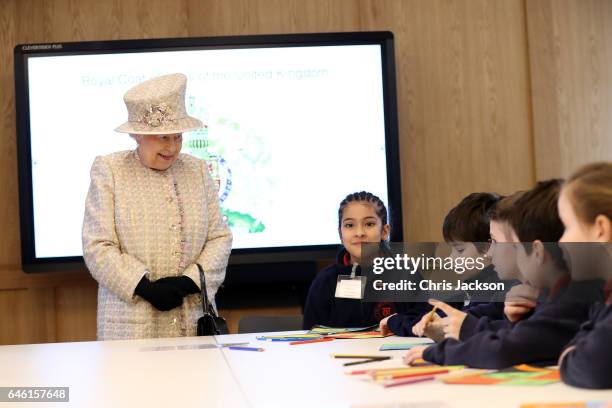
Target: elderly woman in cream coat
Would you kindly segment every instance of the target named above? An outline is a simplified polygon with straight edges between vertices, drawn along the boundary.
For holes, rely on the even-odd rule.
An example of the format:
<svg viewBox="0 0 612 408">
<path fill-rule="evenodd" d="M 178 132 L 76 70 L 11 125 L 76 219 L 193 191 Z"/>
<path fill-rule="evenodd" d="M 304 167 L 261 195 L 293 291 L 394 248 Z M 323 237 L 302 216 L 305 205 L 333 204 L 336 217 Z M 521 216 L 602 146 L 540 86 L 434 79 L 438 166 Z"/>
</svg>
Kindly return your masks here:
<svg viewBox="0 0 612 408">
<path fill-rule="evenodd" d="M 97 320 L 99 340 L 189 336 L 195 335 L 197 320 L 202 314 L 198 263 L 204 268 L 207 294 L 211 300 L 223 281 L 232 241 L 231 231 L 222 219 L 216 186 L 209 174 L 205 161 L 181 153 L 182 133 L 204 126 L 198 119 L 187 116 L 184 103 L 185 98 L 186 78 L 183 74 L 172 74 L 148 80 L 129 90 L 123 97 L 128 109 L 128 121 L 115 130 L 130 134 L 137 142 L 137 149 L 97 157 L 92 165 L 90 189 L 87 196 L 83 229 L 83 253 L 88 269 L 99 284 Z"/>
</svg>

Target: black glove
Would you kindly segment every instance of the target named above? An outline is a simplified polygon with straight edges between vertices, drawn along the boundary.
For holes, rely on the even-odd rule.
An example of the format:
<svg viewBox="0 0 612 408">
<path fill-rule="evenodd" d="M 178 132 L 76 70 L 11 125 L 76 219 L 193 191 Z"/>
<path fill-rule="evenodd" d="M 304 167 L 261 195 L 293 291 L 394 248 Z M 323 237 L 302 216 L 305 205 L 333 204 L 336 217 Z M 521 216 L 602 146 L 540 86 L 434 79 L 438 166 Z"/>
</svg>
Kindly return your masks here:
<svg viewBox="0 0 612 408">
<path fill-rule="evenodd" d="M 190 277 L 184 276 L 165 277 L 155 281 L 155 283 L 160 283 L 169 284 L 180 290 L 184 297 L 191 294 L 195 294 L 200 292 L 199 288 Z"/>
<path fill-rule="evenodd" d="M 158 310 L 163 311 L 168 311 L 182 305 L 184 294 L 172 284 L 157 281 L 152 283 L 145 275 L 138 284 L 135 290 L 135 294 L 145 299 Z"/>
</svg>

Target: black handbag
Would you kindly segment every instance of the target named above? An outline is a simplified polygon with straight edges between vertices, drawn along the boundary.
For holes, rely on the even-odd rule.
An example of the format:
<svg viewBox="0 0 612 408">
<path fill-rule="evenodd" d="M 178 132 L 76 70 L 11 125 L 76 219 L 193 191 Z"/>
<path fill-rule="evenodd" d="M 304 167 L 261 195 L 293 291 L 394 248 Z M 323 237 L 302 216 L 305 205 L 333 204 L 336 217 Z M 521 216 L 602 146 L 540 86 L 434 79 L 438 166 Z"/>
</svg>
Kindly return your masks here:
<svg viewBox="0 0 612 408">
<path fill-rule="evenodd" d="M 226 321 L 223 317 L 217 315 L 212 305 L 208 299 L 204 271 L 201 265 L 197 264 L 200 276 L 201 290 L 203 312 L 203 316 L 198 319 L 197 326 L 197 336 L 205 336 L 227 334 L 229 333 Z"/>
</svg>

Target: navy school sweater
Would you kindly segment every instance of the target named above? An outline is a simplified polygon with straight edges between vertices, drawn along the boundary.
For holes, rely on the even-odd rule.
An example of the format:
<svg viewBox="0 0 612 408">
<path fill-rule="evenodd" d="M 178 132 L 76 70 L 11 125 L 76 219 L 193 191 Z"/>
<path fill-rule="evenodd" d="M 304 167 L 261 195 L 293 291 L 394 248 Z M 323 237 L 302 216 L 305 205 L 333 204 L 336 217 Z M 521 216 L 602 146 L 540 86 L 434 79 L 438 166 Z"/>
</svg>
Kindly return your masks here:
<svg viewBox="0 0 612 408">
<path fill-rule="evenodd" d="M 462 310 L 467 313 L 467 314 L 461 326 L 459 334 L 459 339 L 464 340 L 472 336 L 477 333 L 488 330 L 496 330 L 509 327 L 511 323 L 504 315 L 504 302 L 493 302 L 485 304 L 480 304 L 473 308 L 469 308 Z"/>
<path fill-rule="evenodd" d="M 329 266 L 317 274 L 311 285 L 307 298 L 304 312 L 303 329 L 310 329 L 315 325 L 324 325 L 334 327 L 364 327 L 378 324 L 382 319 L 395 313 L 401 313 L 409 318 L 417 319 L 428 309 L 429 305 L 420 303 L 394 302 L 367 302 L 357 299 L 336 298 L 335 294 L 338 275 L 350 275 L 352 270 L 348 255 L 343 247 L 338 254 L 336 263 Z M 361 269 L 357 267 L 356 275 L 361 276 Z"/>
<path fill-rule="evenodd" d="M 424 360 L 443 365 L 466 365 L 477 368 L 499 369 L 518 364 L 527 363 L 537 365 L 554 365 L 564 347 L 577 333 L 582 323 L 588 319 L 588 311 L 594 299 L 603 299 L 603 282 L 599 281 L 572 282 L 552 295 L 548 302 L 537 306 L 532 316 L 508 327 L 497 330 L 486 330 L 475 334 L 464 341 L 448 339 L 426 349 L 423 354 Z"/>
<path fill-rule="evenodd" d="M 576 348 L 564 357 L 560 368 L 562 380 L 566 383 L 578 387 L 596 389 L 612 388 L 612 297 L 608 296 L 606 303 L 599 302 L 591 306 L 589 320 L 582 325 L 579 332 L 568 345 Z"/>
<path fill-rule="evenodd" d="M 511 322 L 506 317 L 504 313 L 505 299 L 505 294 L 501 294 L 490 303 L 485 303 L 470 305 L 462 310 L 468 314 L 461 325 L 459 336 L 460 340 L 464 340 L 479 332 L 487 330 L 497 330 L 511 327 Z M 517 279 L 510 281 L 506 281 L 506 290 L 520 283 Z M 529 317 L 532 313 L 531 311 L 525 318 Z"/>
<path fill-rule="evenodd" d="M 471 299 L 478 296 L 468 291 L 453 293 L 449 299 L 442 299 L 448 304 L 473 316 L 470 322 L 469 330 L 470 334 L 474 331 L 478 330 L 482 330 L 482 327 L 489 327 L 492 323 L 489 321 L 504 319 L 503 308 L 503 303 L 501 303 L 501 310 L 498 302 L 493 302 L 471 301 Z M 395 334 L 399 336 L 413 336 L 412 330 L 412 326 L 420 321 L 423 316 L 431 310 L 430 306 L 422 315 L 415 319 L 409 316 L 404 316 L 400 314 L 393 316 L 388 320 L 387 324 L 390 330 Z M 491 264 L 482 270 L 479 274 L 472 278 L 465 281 L 467 282 L 476 281 L 493 283 L 500 282 L 499 277 Z M 480 323 L 479 318 L 484 318 Z M 445 315 L 440 311 L 440 315 Z M 467 337 L 468 330 L 465 331 Z"/>
</svg>

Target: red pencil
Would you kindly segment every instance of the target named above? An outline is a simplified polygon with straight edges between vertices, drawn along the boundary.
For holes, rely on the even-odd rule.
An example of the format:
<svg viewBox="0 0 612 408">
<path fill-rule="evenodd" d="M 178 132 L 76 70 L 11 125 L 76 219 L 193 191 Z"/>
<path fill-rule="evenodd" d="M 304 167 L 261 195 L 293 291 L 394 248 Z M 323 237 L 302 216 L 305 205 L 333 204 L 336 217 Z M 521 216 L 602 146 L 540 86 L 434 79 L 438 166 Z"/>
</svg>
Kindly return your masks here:
<svg viewBox="0 0 612 408">
<path fill-rule="evenodd" d="M 431 380 L 435 379 L 435 377 L 431 376 L 429 377 L 414 378 L 401 380 L 385 383 L 384 386 L 386 388 L 395 386 L 412 384 Z"/>
<path fill-rule="evenodd" d="M 325 342 L 334 340 L 333 338 L 329 337 L 325 337 L 325 338 L 309 340 L 299 341 L 290 342 L 289 345 L 293 345 L 308 344 L 312 343 Z"/>
<path fill-rule="evenodd" d="M 392 380 L 404 378 L 419 377 L 435 375 L 448 373 L 451 371 L 449 370 L 443 369 L 441 370 L 437 370 L 420 373 L 400 374 L 396 375 L 382 376 L 381 377 L 386 380 Z"/>
<path fill-rule="evenodd" d="M 371 371 L 373 370 L 371 369 L 364 369 L 362 370 L 355 370 L 348 372 L 344 373 L 346 374 L 349 375 L 359 375 L 366 374 Z"/>
<path fill-rule="evenodd" d="M 345 372 L 346 375 L 360 375 L 369 374 L 373 376 L 374 377 L 378 376 L 382 376 L 384 375 L 384 371 L 388 371 L 385 369 L 374 370 L 370 368 L 370 369 L 353 370 L 351 371 Z M 432 374 L 433 371 L 437 371 L 436 367 L 431 369 L 433 370 L 429 371 L 418 372 L 417 375 L 428 375 Z M 400 368 L 392 368 L 389 370 L 400 370 Z M 383 373 L 378 374 L 377 371 L 381 371 Z"/>
</svg>

